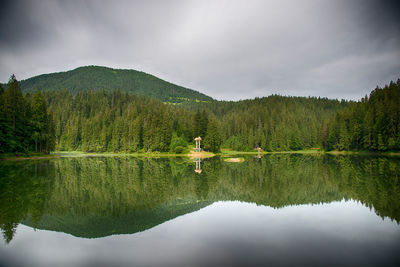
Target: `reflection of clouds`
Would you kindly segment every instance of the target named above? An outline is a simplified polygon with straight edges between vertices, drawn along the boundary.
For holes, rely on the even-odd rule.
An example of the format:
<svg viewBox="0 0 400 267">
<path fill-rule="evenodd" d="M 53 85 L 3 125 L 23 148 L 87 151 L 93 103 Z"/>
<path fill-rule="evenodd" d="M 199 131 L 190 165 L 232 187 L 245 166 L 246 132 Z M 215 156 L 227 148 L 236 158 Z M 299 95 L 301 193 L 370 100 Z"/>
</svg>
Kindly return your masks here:
<svg viewBox="0 0 400 267">
<path fill-rule="evenodd" d="M 376 265 L 400 258 L 396 253 L 400 245 L 400 226 L 388 219 L 383 220 L 372 211 L 358 202 L 352 201 L 335 202 L 328 204 L 291 206 L 279 209 L 235 201 L 233 202 L 217 202 L 196 212 L 184 215 L 143 232 L 130 235 L 118 235 L 95 239 L 77 238 L 67 234 L 41 230 L 34 230 L 24 225 L 20 225 L 13 241 L 7 246 L 3 243 L 0 247 L 0 260 L 2 264 L 8 260 L 17 265 L 36 266 L 87 266 L 126 265 L 189 266 L 213 264 L 218 265 L 281 263 L 288 265 L 307 263 L 311 264 L 333 262 L 338 265 L 349 264 Z"/>
</svg>

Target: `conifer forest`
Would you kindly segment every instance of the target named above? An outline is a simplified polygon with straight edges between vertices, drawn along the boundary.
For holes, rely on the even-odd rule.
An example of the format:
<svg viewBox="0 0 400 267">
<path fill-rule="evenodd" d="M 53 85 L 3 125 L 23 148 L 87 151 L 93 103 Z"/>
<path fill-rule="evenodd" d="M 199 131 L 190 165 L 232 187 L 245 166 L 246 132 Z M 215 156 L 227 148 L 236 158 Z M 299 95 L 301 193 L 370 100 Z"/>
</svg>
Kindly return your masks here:
<svg viewBox="0 0 400 267">
<path fill-rule="evenodd" d="M 121 152 L 128 153 L 157 151 L 162 152 L 182 153 L 195 137 L 200 136 L 204 139 L 202 146 L 206 151 L 219 152 L 221 148 L 229 148 L 238 151 L 251 151 L 259 147 L 265 151 L 283 151 L 313 149 L 348 151 L 400 151 L 400 80 L 392 82 L 382 88 L 378 87 L 359 101 L 334 100 L 317 97 L 294 97 L 277 95 L 240 101 L 218 101 L 203 95 L 198 99 L 200 93 L 191 90 L 185 93 L 186 98 L 180 98 L 176 95 L 159 95 L 154 98 L 154 91 L 148 95 L 140 94 L 119 88 L 114 90 L 104 88 L 83 90 L 60 89 L 51 91 L 48 86 L 42 92 L 40 87 L 24 89 L 21 85 L 33 83 L 24 81 L 20 84 L 13 74 L 7 84 L 3 84 L 0 90 L 0 153 L 40 152 L 47 153 L 53 150 L 95 152 Z M 151 86 L 151 82 L 144 82 L 144 77 L 140 76 L 142 86 Z"/>
</svg>

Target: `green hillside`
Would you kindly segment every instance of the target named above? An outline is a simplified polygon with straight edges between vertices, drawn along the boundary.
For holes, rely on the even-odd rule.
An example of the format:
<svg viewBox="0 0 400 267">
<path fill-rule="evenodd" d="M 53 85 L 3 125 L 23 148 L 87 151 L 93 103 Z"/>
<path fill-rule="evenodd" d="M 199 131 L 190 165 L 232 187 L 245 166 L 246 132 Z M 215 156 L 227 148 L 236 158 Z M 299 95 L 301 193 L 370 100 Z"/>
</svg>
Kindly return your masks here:
<svg viewBox="0 0 400 267">
<path fill-rule="evenodd" d="M 40 75 L 21 81 L 20 84 L 23 92 L 34 92 L 38 88 L 43 91 L 48 91 L 65 89 L 74 94 L 81 91 L 88 90 L 102 90 L 111 91 L 120 89 L 123 92 L 129 92 L 158 99 L 165 102 L 170 102 L 177 103 L 192 100 L 210 101 L 212 98 L 199 92 L 176 85 L 165 81 L 154 76 L 140 71 L 124 69 L 115 69 L 97 66 L 86 66 L 80 67 L 70 71 Z"/>
</svg>

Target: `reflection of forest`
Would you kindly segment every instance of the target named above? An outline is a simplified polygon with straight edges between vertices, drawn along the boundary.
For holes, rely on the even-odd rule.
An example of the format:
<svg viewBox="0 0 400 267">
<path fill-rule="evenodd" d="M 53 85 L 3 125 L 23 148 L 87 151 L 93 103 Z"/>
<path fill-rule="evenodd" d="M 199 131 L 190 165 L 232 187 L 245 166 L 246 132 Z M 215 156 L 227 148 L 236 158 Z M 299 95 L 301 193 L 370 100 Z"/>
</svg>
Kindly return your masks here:
<svg viewBox="0 0 400 267">
<path fill-rule="evenodd" d="M 145 230 L 180 215 L 197 210 L 219 200 L 237 200 L 271 206 L 277 208 L 292 205 L 329 202 L 343 199 L 355 199 L 374 209 L 377 215 L 390 217 L 400 223 L 400 162 L 399 158 L 348 156 L 272 155 L 259 159 L 249 158 L 242 164 L 228 163 L 218 158 L 207 160 L 202 163 L 203 172 L 199 174 L 194 172 L 194 164 L 184 159 L 159 159 L 155 160 L 128 158 L 67 158 L 55 160 L 26 163 L 7 162 L 0 165 L 0 226 L 6 241 L 10 241 L 19 222 L 39 228 L 67 232 L 77 236 L 88 237 L 97 237 L 122 233 L 132 233 Z"/>
</svg>

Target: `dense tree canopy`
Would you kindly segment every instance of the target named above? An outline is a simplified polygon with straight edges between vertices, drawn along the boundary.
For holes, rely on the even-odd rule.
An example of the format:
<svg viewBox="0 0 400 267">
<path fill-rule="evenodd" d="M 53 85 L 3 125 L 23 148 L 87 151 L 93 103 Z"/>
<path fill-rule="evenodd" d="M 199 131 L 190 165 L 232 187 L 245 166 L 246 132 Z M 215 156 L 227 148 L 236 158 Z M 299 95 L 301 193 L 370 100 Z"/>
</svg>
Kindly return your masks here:
<svg viewBox="0 0 400 267">
<path fill-rule="evenodd" d="M 323 134 L 323 145 L 326 150 L 362 150 L 377 151 L 400 150 L 400 79 L 396 82 L 391 82 L 383 88 L 377 88 L 359 102 L 353 103 L 343 110 L 338 112 L 332 119 L 328 121 L 324 127 Z"/>
<path fill-rule="evenodd" d="M 74 93 L 67 89 L 42 92 L 38 90 L 32 96 L 29 92 L 24 96 L 21 91 L 18 81 L 12 76 L 5 90 L 0 87 L 0 149 L 1 153 L 31 151 L 48 152 L 54 149 L 63 150 L 93 152 L 130 152 L 167 151 L 182 153 L 195 137 L 201 136 L 203 148 L 209 151 L 219 152 L 221 147 L 244 151 L 249 151 L 259 147 L 267 151 L 297 150 L 323 147 L 328 150 L 364 150 L 383 151 L 400 149 L 400 95 L 399 91 L 400 81 L 394 82 L 382 89 L 378 88 L 360 102 L 351 102 L 312 97 L 287 97 L 275 95 L 267 97 L 235 102 L 227 101 L 195 101 L 177 105 L 164 103 L 156 99 L 120 91 L 94 90 L 87 90 Z"/>
<path fill-rule="evenodd" d="M 84 91 L 74 95 L 65 90 L 46 93 L 49 103 L 49 109 L 54 116 L 55 128 L 55 134 L 57 142 L 57 149 L 64 150 L 80 150 L 90 152 L 103 152 L 107 151 L 118 152 L 157 151 L 168 151 L 174 126 L 178 125 L 171 119 L 175 109 L 156 100 L 117 91 L 112 92 L 102 91 Z"/>
<path fill-rule="evenodd" d="M 124 92 L 129 92 L 158 99 L 165 102 L 177 103 L 191 101 L 211 101 L 212 98 L 199 92 L 173 84 L 146 73 L 134 70 L 122 69 L 115 69 L 97 66 L 88 66 L 84 67 L 80 67 L 70 71 L 40 75 L 21 81 L 21 87 L 24 92 L 34 92 L 38 87 L 43 91 L 51 91 L 55 90 L 66 89 L 73 94 L 83 91 L 90 90 L 104 90 L 109 91 L 120 90 Z"/>
<path fill-rule="evenodd" d="M 183 107 L 164 104 L 156 100 L 117 91 L 112 92 L 102 91 L 84 91 L 73 95 L 66 90 L 59 91 L 45 92 L 49 102 L 49 109 L 54 118 L 57 144 L 57 149 L 64 150 L 79 150 L 93 152 L 113 151 L 118 152 L 157 151 L 171 151 L 171 137 L 175 135 L 192 144 L 194 137 L 202 136 L 205 150 L 217 152 L 223 147 L 228 147 L 238 150 L 251 150 L 259 146 L 268 151 L 310 148 L 320 146 L 320 133 L 323 121 L 348 104 L 334 100 L 311 98 L 298 98 L 275 96 L 259 99 L 236 102 L 227 102 L 215 101 L 208 103 L 198 103 Z"/>
<path fill-rule="evenodd" d="M 235 102 L 227 101 L 215 101 L 193 105 L 187 105 L 189 110 L 202 109 L 206 110 L 217 118 L 219 128 L 223 147 L 230 148 L 242 151 L 251 150 L 258 147 L 268 151 L 295 150 L 317 147 L 321 147 L 321 136 L 322 122 L 331 117 L 339 110 L 348 105 L 345 101 L 330 100 L 323 98 L 287 97 L 275 95 L 267 97 Z"/>
<path fill-rule="evenodd" d="M 54 149 L 55 144 L 54 139 L 53 124 L 50 116 L 47 111 L 47 102 L 44 96 L 39 90 L 33 95 L 28 94 L 23 96 L 20 86 L 14 75 L 12 75 L 5 90 L 0 90 L 0 153 L 23 152 L 34 151 L 47 153 Z"/>
</svg>

